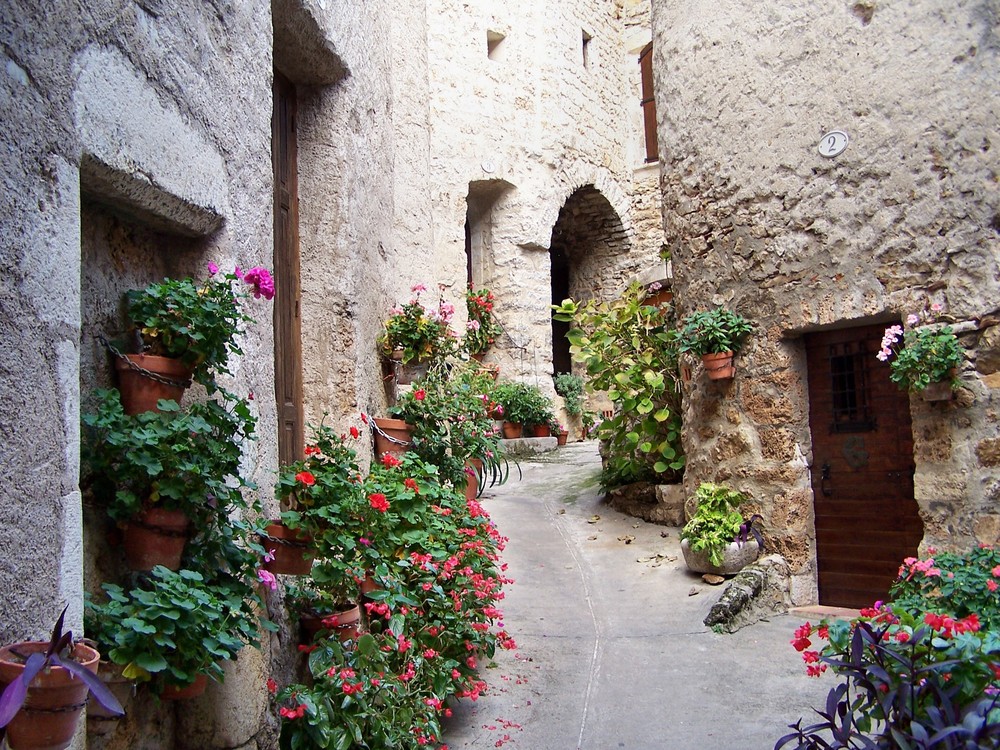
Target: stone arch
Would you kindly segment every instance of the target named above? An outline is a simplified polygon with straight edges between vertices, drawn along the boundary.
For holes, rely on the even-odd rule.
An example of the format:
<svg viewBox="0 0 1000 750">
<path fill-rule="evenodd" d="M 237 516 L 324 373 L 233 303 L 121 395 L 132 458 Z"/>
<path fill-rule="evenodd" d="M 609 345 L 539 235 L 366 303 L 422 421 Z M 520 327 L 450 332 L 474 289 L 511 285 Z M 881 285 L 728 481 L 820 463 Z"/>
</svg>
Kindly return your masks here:
<svg viewBox="0 0 1000 750">
<path fill-rule="evenodd" d="M 576 300 L 605 297 L 619 287 L 617 257 L 628 252 L 631 242 L 620 215 L 611 202 L 594 184 L 579 186 L 570 194 L 563 204 L 553 225 L 549 244 L 551 268 L 551 302 L 556 305 L 569 296 Z M 568 324 L 552 320 L 553 367 L 555 372 L 570 372 L 572 365 L 567 337 Z"/>
</svg>

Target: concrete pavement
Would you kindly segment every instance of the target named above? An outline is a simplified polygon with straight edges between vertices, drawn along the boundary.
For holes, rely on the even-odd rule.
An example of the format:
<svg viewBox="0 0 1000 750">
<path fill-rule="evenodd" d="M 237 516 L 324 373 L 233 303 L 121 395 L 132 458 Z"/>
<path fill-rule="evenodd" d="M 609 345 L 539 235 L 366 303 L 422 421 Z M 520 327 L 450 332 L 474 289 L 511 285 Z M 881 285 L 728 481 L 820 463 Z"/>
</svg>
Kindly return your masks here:
<svg viewBox="0 0 1000 750">
<path fill-rule="evenodd" d="M 709 586 L 687 571 L 680 554 L 677 529 L 650 524 L 611 510 L 602 500 L 597 481 L 601 464 L 595 442 L 573 444 L 539 457 L 520 460 L 524 478 L 484 492 L 483 503 L 503 534 L 510 538 L 504 557 L 516 583 L 509 587 L 503 605 L 506 627 L 519 644 L 516 652 L 500 652 L 482 674 L 494 689 L 476 702 L 460 701 L 446 726 L 445 739 L 450 749 L 503 747 L 536 750 L 770 750 L 791 723 L 822 705 L 833 679 L 806 678 L 800 657 L 788 643 L 802 619 L 784 614 L 729 635 L 712 633 L 701 622 L 724 588 Z"/>
</svg>

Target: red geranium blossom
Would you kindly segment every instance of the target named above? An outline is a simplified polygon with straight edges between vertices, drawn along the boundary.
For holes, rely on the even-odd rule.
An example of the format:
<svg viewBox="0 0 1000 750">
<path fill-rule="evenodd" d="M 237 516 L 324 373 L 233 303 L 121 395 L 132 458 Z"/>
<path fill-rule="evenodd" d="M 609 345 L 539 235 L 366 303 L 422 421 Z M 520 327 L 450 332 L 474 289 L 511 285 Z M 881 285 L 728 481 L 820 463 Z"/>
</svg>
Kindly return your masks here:
<svg viewBox="0 0 1000 750">
<path fill-rule="evenodd" d="M 390 507 L 385 495 L 382 493 L 372 493 L 368 499 L 371 507 L 376 510 L 383 513 L 387 511 Z"/>
<path fill-rule="evenodd" d="M 305 485 L 310 486 L 315 485 L 315 478 L 312 473 L 307 471 L 303 471 L 295 474 L 295 479 Z"/>
</svg>

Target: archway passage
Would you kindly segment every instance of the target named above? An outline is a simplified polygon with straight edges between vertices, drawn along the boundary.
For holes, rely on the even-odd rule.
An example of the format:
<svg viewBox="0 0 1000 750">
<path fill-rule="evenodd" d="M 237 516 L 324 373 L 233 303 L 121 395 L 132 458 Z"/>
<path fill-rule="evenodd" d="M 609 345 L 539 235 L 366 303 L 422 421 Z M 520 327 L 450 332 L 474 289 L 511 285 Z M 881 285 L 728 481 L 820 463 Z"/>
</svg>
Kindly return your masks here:
<svg viewBox="0 0 1000 750">
<path fill-rule="evenodd" d="M 551 303 L 558 304 L 568 297 L 579 300 L 605 297 L 615 289 L 616 282 L 613 273 L 616 266 L 612 258 L 628 251 L 630 244 L 619 215 L 604 195 L 591 184 L 579 188 L 570 195 L 561 209 L 553 229 L 550 249 Z M 572 371 L 569 344 L 566 338 L 569 324 L 552 320 L 553 367 L 555 373 Z"/>
</svg>

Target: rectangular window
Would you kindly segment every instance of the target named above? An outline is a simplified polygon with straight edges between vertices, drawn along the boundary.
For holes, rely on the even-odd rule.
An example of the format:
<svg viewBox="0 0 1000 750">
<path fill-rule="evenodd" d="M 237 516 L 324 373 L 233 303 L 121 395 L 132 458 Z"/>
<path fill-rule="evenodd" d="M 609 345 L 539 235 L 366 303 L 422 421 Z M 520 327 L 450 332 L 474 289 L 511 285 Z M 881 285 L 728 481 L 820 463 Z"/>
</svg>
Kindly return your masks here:
<svg viewBox="0 0 1000 750">
<path fill-rule="evenodd" d="M 640 54 L 639 60 L 641 79 L 641 102 L 644 130 L 645 152 L 645 159 L 646 163 L 658 161 L 658 149 L 655 100 L 653 82 L 652 49 L 652 43 L 648 43 Z"/>
<path fill-rule="evenodd" d="M 829 352 L 833 414 L 831 432 L 838 433 L 866 432 L 876 429 L 875 418 L 871 415 L 867 370 L 868 360 L 875 360 L 874 353 L 867 352 L 863 341 L 830 345 Z"/>
<path fill-rule="evenodd" d="M 582 33 L 582 56 L 583 66 L 587 69 L 590 65 L 590 45 L 593 37 L 584 30 Z"/>
</svg>

